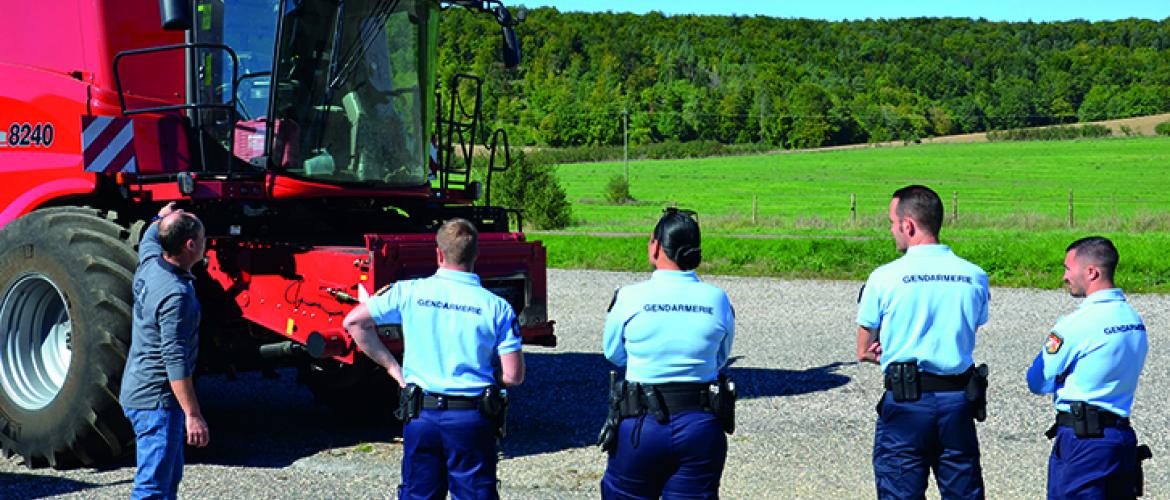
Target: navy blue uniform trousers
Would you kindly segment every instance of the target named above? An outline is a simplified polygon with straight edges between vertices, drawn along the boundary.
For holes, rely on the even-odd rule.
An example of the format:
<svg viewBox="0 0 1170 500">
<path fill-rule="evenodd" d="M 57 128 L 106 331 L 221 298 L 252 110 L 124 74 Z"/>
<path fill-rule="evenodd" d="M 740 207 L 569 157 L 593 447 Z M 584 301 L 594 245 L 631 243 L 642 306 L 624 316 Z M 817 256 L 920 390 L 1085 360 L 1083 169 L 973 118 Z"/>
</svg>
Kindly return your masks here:
<svg viewBox="0 0 1170 500">
<path fill-rule="evenodd" d="M 1072 427 L 1060 426 L 1057 431 L 1049 461 L 1048 499 L 1084 498 L 1089 499 L 1136 499 L 1137 476 L 1136 435 L 1131 427 L 1106 427 L 1102 438 L 1078 438 Z"/>
<path fill-rule="evenodd" d="M 930 472 L 934 471 L 940 494 L 945 499 L 981 499 L 985 496 L 980 461 L 980 454 L 974 421 L 963 391 L 923 392 L 918 401 L 896 402 L 888 390 L 879 405 L 873 453 L 873 461 L 878 497 L 882 499 L 924 499 Z"/>
<path fill-rule="evenodd" d="M 720 423 L 714 414 L 700 410 L 673 415 L 668 423 L 660 425 L 653 416 L 623 418 L 619 426 L 616 449 L 609 455 L 608 465 L 601 483 L 602 499 L 643 499 L 647 498 L 710 499 L 718 498 L 718 490 L 727 452 L 727 440 Z"/>
<path fill-rule="evenodd" d="M 449 490 L 453 499 L 498 499 L 496 478 L 497 464 L 497 447 L 494 423 L 486 418 L 476 409 L 444 410 L 429 410 L 423 409 L 418 418 L 410 420 L 403 428 L 403 443 L 402 484 L 399 489 L 399 499 L 444 499 Z"/>
</svg>

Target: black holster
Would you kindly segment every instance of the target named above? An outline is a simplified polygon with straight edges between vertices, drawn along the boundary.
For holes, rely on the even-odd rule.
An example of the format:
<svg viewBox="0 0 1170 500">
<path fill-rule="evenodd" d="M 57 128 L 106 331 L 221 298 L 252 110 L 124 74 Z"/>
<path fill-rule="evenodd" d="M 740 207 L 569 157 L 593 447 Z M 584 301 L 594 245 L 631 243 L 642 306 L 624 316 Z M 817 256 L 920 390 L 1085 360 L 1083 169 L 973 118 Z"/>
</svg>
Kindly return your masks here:
<svg viewBox="0 0 1170 500">
<path fill-rule="evenodd" d="M 722 425 L 724 431 L 728 434 L 733 434 L 735 430 L 735 406 L 737 398 L 736 384 L 724 375 L 720 375 L 717 381 L 711 385 L 708 391 L 710 408 L 719 420 Z"/>
<path fill-rule="evenodd" d="M 989 369 L 987 364 L 981 364 L 971 370 L 970 378 L 966 387 L 965 392 L 966 399 L 970 404 L 972 415 L 975 420 L 982 423 L 986 418 L 987 394 Z"/>
<path fill-rule="evenodd" d="M 479 411 L 486 418 L 493 421 L 496 425 L 496 432 L 498 437 L 502 439 L 506 436 L 506 426 L 508 402 L 507 394 L 502 388 L 495 386 L 486 387 L 479 400 Z"/>
<path fill-rule="evenodd" d="M 618 379 L 616 371 L 610 371 L 609 380 L 609 391 L 607 405 L 607 414 L 606 419 L 598 437 L 598 445 L 603 451 L 612 452 L 616 448 L 618 429 L 621 419 L 621 405 L 627 389 L 627 381 Z"/>
<path fill-rule="evenodd" d="M 420 387 L 414 384 L 409 384 L 399 392 L 399 404 L 397 409 L 394 414 L 405 426 L 411 419 L 417 418 L 421 409 L 423 396 L 423 392 Z"/>
<path fill-rule="evenodd" d="M 889 363 L 885 375 L 885 383 L 895 402 L 918 401 L 921 396 L 920 380 L 916 361 Z"/>
<path fill-rule="evenodd" d="M 1153 456 L 1152 452 L 1148 445 L 1138 445 L 1136 449 L 1137 457 L 1137 465 L 1135 473 L 1135 479 L 1134 483 L 1135 487 L 1135 496 L 1140 497 L 1144 495 L 1144 479 L 1143 462 L 1148 459 L 1151 459 Z"/>
</svg>

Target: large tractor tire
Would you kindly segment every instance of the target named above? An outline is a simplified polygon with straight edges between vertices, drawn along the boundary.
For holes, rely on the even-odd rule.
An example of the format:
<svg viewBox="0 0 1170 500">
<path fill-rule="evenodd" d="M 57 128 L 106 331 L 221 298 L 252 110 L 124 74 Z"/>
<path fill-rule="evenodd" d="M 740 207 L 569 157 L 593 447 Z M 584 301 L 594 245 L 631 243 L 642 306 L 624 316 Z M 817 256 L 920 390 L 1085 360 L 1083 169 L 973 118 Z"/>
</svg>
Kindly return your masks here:
<svg viewBox="0 0 1170 500">
<path fill-rule="evenodd" d="M 137 259 L 126 229 L 102 217 L 98 210 L 75 207 L 40 209 L 16 220 L 0 230 L 0 446 L 6 455 L 20 454 L 27 466 L 63 468 L 96 464 L 130 450 L 133 434 L 117 400 L 130 340 L 132 299 L 131 284 Z"/>
</svg>

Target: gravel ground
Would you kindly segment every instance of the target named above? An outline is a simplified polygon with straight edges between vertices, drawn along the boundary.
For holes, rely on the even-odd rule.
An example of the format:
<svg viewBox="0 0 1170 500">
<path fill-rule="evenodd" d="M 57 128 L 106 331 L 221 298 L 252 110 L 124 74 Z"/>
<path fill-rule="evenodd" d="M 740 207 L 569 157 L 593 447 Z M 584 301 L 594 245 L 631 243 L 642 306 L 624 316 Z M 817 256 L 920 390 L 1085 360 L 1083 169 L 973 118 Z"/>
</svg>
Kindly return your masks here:
<svg viewBox="0 0 1170 500">
<path fill-rule="evenodd" d="M 775 280 L 762 278 L 709 277 L 705 280 L 726 289 L 739 314 L 732 373 L 740 389 L 738 432 L 732 437 L 722 490 L 725 498 L 873 498 L 871 456 L 875 404 L 881 392 L 878 368 L 852 362 L 856 294 L 861 283 Z M 368 426 L 340 419 L 313 402 L 308 390 L 296 384 L 293 371 L 281 371 L 275 379 L 249 373 L 232 382 L 221 376 L 200 378 L 198 387 L 212 431 L 212 447 L 190 451 L 180 494 L 189 498 L 390 498 L 398 481 L 400 450 L 395 426 Z M 598 350 L 605 309 L 615 288 L 648 277 L 644 274 L 550 270 L 550 310 L 562 345 L 554 349 L 528 349 L 528 382 L 516 390 L 500 467 L 501 491 L 505 498 L 596 498 L 606 459 L 592 444 L 604 415 L 604 385 L 609 367 Z M 975 358 L 992 366 L 989 420 L 979 426 L 989 498 L 1044 498 L 1049 441 L 1041 435 L 1052 419 L 1049 399 L 1029 394 L 1023 377 L 1056 317 L 1074 308 L 1077 301 L 1061 291 L 994 289 L 990 323 L 981 331 Z M 1170 352 L 1159 348 L 1170 333 L 1170 296 L 1142 295 L 1130 298 L 1148 326 L 1152 346 L 1133 413 L 1140 440 L 1150 445 L 1157 456 L 1146 464 L 1147 498 L 1170 498 L 1170 403 L 1154 391 L 1170 384 Z M 131 487 L 134 466 L 127 461 L 100 470 L 27 470 L 15 459 L 0 459 L 0 498 L 126 498 Z"/>
</svg>

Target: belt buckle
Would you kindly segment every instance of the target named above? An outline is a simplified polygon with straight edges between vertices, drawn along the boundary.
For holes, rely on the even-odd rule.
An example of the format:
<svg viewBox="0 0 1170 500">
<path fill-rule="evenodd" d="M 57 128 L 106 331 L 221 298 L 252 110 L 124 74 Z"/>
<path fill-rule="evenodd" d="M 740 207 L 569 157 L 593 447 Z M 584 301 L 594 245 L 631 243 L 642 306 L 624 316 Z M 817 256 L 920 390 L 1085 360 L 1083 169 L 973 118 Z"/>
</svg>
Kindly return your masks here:
<svg viewBox="0 0 1170 500">
<path fill-rule="evenodd" d="M 445 396 L 440 395 L 436 397 L 436 405 L 437 409 L 442 410 L 447 410 L 447 400 Z"/>
</svg>

